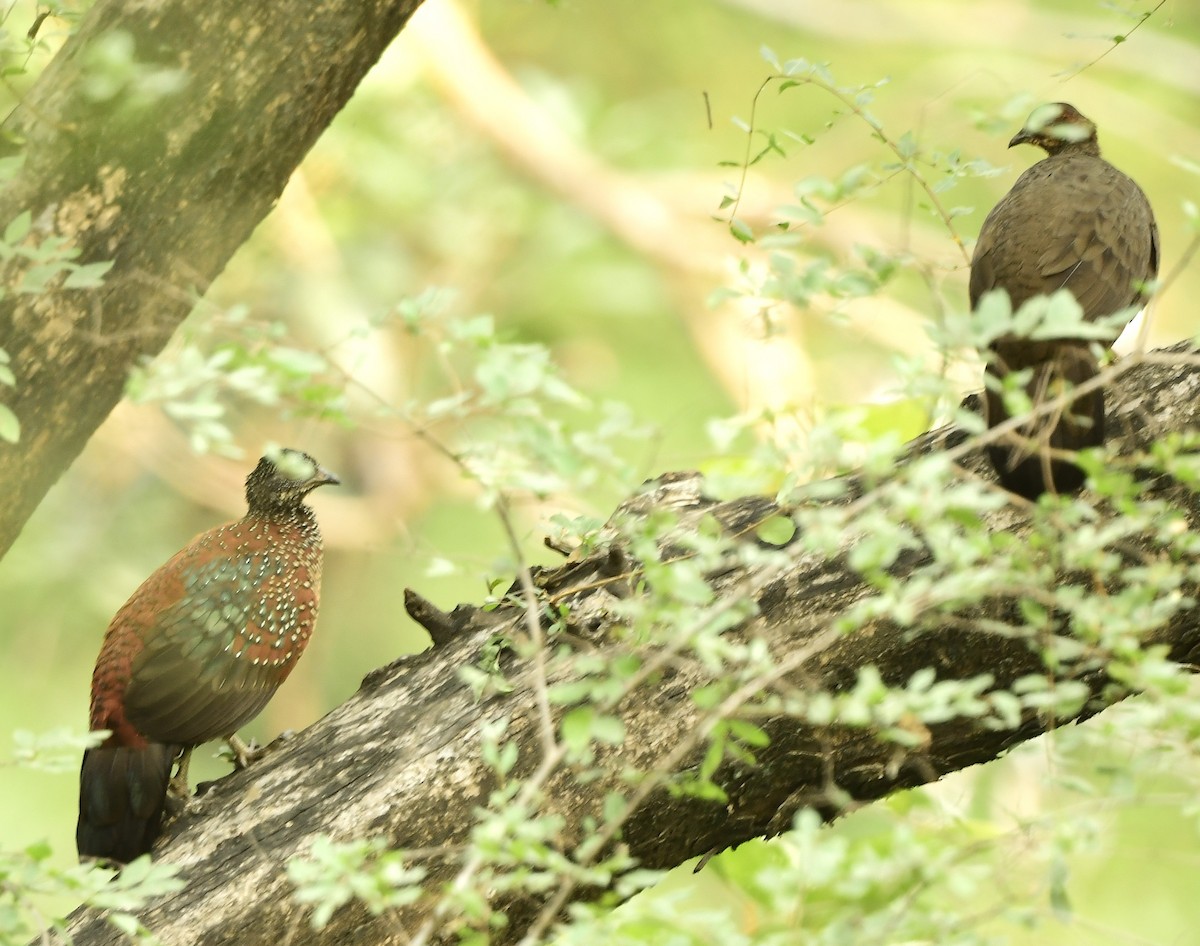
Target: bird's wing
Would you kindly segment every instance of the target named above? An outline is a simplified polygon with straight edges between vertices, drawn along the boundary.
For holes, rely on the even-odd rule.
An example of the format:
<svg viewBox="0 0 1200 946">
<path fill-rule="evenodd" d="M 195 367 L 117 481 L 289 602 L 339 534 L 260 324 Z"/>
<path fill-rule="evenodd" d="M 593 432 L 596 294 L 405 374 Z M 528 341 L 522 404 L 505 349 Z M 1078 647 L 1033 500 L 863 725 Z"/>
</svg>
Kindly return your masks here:
<svg viewBox="0 0 1200 946">
<path fill-rule="evenodd" d="M 988 289 L 1007 288 L 1015 309 L 1027 299 L 1068 287 L 1089 319 L 1096 319 L 1135 304 L 1140 298 L 1139 284 L 1152 278 L 1157 271 L 1158 243 L 1153 213 L 1143 192 L 1130 178 L 1100 158 L 1076 156 L 1060 162 L 1049 158 L 1028 169 L 985 220 L 972 263 L 970 287 L 972 306 Z"/>
<path fill-rule="evenodd" d="M 140 732 L 156 741 L 192 745 L 231 734 L 260 711 L 291 669 L 311 631 L 316 597 L 305 569 L 292 567 L 263 549 L 251 554 L 213 557 L 179 568 L 178 597 L 163 608 L 160 601 L 141 632 L 145 645 L 133 658 L 124 700 L 125 715 Z"/>
</svg>

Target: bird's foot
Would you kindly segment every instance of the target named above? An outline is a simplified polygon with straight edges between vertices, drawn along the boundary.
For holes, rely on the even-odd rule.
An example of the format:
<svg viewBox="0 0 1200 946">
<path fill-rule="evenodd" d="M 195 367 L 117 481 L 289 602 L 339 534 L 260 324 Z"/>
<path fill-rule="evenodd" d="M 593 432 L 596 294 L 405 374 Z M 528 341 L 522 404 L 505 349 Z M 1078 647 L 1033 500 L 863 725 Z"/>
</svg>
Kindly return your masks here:
<svg viewBox="0 0 1200 946">
<path fill-rule="evenodd" d="M 168 780 L 164 803 L 164 821 L 168 823 L 180 815 L 184 810 L 191 796 L 188 780 L 188 768 L 192 749 L 184 749 L 178 759 L 174 776 Z"/>
<path fill-rule="evenodd" d="M 185 749 L 180 756 L 176 769 L 175 775 L 169 780 L 167 788 L 168 802 L 176 802 L 181 807 L 191 797 L 191 793 L 188 782 L 188 771 L 192 749 Z"/>
<path fill-rule="evenodd" d="M 245 768 L 263 756 L 265 750 L 253 742 L 249 744 L 245 743 L 235 734 L 227 738 L 227 743 L 232 754 L 235 769 L 240 770 Z"/>
</svg>

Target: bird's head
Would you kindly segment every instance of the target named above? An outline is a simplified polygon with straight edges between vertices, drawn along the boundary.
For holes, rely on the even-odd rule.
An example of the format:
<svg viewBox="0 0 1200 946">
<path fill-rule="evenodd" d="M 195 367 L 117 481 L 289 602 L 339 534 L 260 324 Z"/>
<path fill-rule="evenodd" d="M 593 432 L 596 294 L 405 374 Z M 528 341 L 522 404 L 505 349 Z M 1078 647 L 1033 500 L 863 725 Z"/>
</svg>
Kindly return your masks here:
<svg viewBox="0 0 1200 946">
<path fill-rule="evenodd" d="M 1067 149 L 1096 155 L 1100 154 L 1095 124 L 1084 116 L 1070 104 L 1058 102 L 1041 105 L 1030 114 L 1023 128 L 1009 141 L 1009 147 L 1024 143 L 1033 144 L 1043 149 L 1050 155 L 1055 155 Z"/>
<path fill-rule="evenodd" d="M 267 452 L 246 479 L 246 498 L 251 513 L 264 513 L 298 508 L 309 492 L 322 485 L 337 485 L 340 481 L 336 476 L 322 468 L 313 457 L 304 452 L 287 448 L 276 448 Z"/>
</svg>

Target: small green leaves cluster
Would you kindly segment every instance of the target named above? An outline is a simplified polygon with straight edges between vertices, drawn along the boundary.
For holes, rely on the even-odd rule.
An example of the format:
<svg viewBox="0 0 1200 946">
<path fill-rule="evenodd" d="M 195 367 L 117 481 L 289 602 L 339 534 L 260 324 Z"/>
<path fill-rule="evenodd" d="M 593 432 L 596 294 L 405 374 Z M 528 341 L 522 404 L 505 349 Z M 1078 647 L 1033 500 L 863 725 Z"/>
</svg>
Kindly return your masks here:
<svg viewBox="0 0 1200 946">
<path fill-rule="evenodd" d="M 188 326 L 160 357 L 147 361 L 130 373 L 126 394 L 135 403 L 161 405 L 163 412 L 187 432 L 193 450 L 236 455 L 234 419 L 237 409 L 256 405 L 275 409 L 287 416 L 313 416 L 339 423 L 348 423 L 346 380 L 327 355 L 310 349 L 297 342 L 283 323 L 256 321 L 244 307 L 234 306 Z"/>
<path fill-rule="evenodd" d="M 762 57 L 775 72 L 762 83 L 754 98 L 749 121 L 734 122 L 747 134 L 746 152 L 739 161 L 721 162 L 740 171 L 740 179 L 721 200 L 720 209 L 727 212 L 731 236 L 743 243 L 758 243 L 764 247 L 796 245 L 794 228 L 821 227 L 828 213 L 849 202 L 873 195 L 899 174 L 911 178 L 925 195 L 918 206 L 940 221 L 961 247 L 952 220 L 971 211 L 971 206 L 943 206 L 940 196 L 963 180 L 996 175 L 1000 170 L 981 158 L 965 158 L 960 149 L 925 149 L 910 130 L 893 136 L 870 108 L 879 90 L 889 84 L 887 79 L 859 85 L 840 85 L 827 64 L 800 58 L 783 61 L 769 47 L 762 47 Z M 762 129 L 755 124 L 759 99 L 769 87 L 781 95 L 796 89 L 815 88 L 831 99 L 833 109 L 827 128 L 845 116 L 852 116 L 864 123 L 869 133 L 891 154 L 876 165 L 857 164 L 842 172 L 836 180 L 811 174 L 794 185 L 795 203 L 779 208 L 779 220 L 768 234 L 757 233 L 737 215 L 746 183 L 747 170 L 772 155 L 785 160 L 791 147 L 809 148 L 818 142 L 813 133 Z M 890 260 L 879 252 L 873 268 L 890 274 L 906 261 L 901 254 Z M 849 288 L 859 288 L 852 272 L 843 277 Z M 828 281 L 831 289 L 839 288 L 839 280 Z"/>
<path fill-rule="evenodd" d="M 956 319 L 958 329 L 969 331 L 971 337 L 961 339 L 982 348 L 1006 336 L 1016 336 L 1034 340 L 1073 339 L 1111 343 L 1140 307 L 1131 307 L 1095 320 L 1085 320 L 1082 308 L 1068 289 L 1062 289 L 1048 296 L 1036 296 L 1026 301 L 1014 313 L 1006 289 L 997 289 L 984 294 L 968 319 Z"/>
<path fill-rule="evenodd" d="M 79 902 L 106 912 L 108 920 L 135 943 L 155 944 L 153 934 L 134 916 L 157 899 L 182 890 L 175 865 L 155 864 L 145 855 L 125 866 L 120 873 L 90 864 L 78 864 L 63 868 L 56 865 L 49 845 L 41 841 L 17 850 L 0 848 L 0 944 L 23 944 L 51 929 L 65 935 L 65 917 L 47 914 L 46 902 Z M 45 733 L 17 732 L 10 765 L 59 773 L 78 770 L 79 750 L 95 745 L 103 734 L 59 730 Z"/>
<path fill-rule="evenodd" d="M 616 492 L 632 486 L 635 470 L 618 449 L 622 442 L 644 439 L 650 428 L 637 423 L 626 406 L 612 401 L 594 405 L 564 379 L 543 346 L 503 340 L 491 315 L 456 316 L 450 310 L 448 293 L 433 289 L 399 303 L 391 313 L 353 328 L 342 341 L 317 349 L 294 336 L 281 322 L 260 322 L 242 307 L 206 313 L 160 356 L 132 373 L 126 393 L 137 403 L 156 403 L 186 430 L 195 450 L 235 453 L 234 409 L 240 405 L 269 407 L 285 415 L 311 416 L 347 425 L 378 416 L 399 420 L 451 458 L 481 487 L 483 505 L 491 507 L 505 497 L 544 497 L 569 490 L 587 493 L 604 484 Z M 357 383 L 341 365 L 343 352 L 371 341 L 396 322 L 421 350 L 416 359 L 442 369 L 421 397 L 394 404 L 365 390 L 366 399 L 350 397 Z"/>
<path fill-rule="evenodd" d="M 426 875 L 423 868 L 409 864 L 401 853 L 389 849 L 385 841 L 377 838 L 338 843 L 325 836 L 316 838 L 305 856 L 292 859 L 287 866 L 288 876 L 295 888 L 293 896 L 297 902 L 311 907 L 310 922 L 315 930 L 324 929 L 338 909 L 352 900 L 360 901 L 374 916 L 413 903 L 422 896 L 421 882 Z"/>
<path fill-rule="evenodd" d="M 83 733 L 67 728 L 61 728 L 52 731 L 36 733 L 25 730 L 16 730 L 13 735 L 14 746 L 11 764 L 24 768 L 55 773 L 75 772 L 79 766 L 79 758 L 82 752 L 99 744 L 109 733 L 104 730 Z"/>
<path fill-rule="evenodd" d="M 911 796 L 855 818 L 853 831 L 831 832 L 812 811 L 801 811 L 788 835 L 775 843 L 752 842 L 706 868 L 708 896 L 698 897 L 679 889 L 671 896 L 655 894 L 628 909 L 567 927 L 560 941 L 576 946 L 606 943 L 625 946 L 659 941 L 699 946 L 716 942 L 740 944 L 794 942 L 824 946 L 887 946 L 899 943 L 935 943 L 956 946 L 995 946 L 1008 941 L 1013 927 L 1026 928 L 1038 922 L 1053 903 L 1058 918 L 1066 919 L 1071 911 L 1064 891 L 1069 869 L 1064 854 L 1095 846 L 1086 818 L 1061 818 L 1054 824 L 1030 824 L 999 831 L 989 824 L 968 820 L 942 820 L 931 806 Z M 1010 870 L 1014 858 L 1022 864 L 1020 872 Z"/>
<path fill-rule="evenodd" d="M 80 253 L 64 236 L 48 235 L 39 240 L 34 235 L 32 214 L 27 209 L 8 222 L 0 239 L 0 270 L 7 274 L 4 282 L 0 283 L 0 303 L 11 294 L 43 296 L 57 292 L 96 289 L 103 285 L 104 277 L 113 265 L 112 260 L 82 264 L 75 262 Z M 0 403 L 0 440 L 15 444 L 20 438 L 20 420 L 7 405 Z M 9 353 L 0 348 L 0 386 L 13 387 L 16 382 Z M 5 160 L 0 166 L 0 182 L 4 182 L 19 166 L 21 160 L 17 158 Z"/>
<path fill-rule="evenodd" d="M 414 401 L 404 406 L 404 417 L 416 429 L 431 431 L 451 426 L 456 430 L 448 449 L 483 490 L 481 502 L 493 507 L 503 497 L 541 497 L 573 491 L 586 494 L 604 483 L 628 487 L 634 482 L 634 470 L 617 448 L 621 440 L 647 437 L 649 429 L 637 423 L 625 405 L 609 401 L 596 406 L 565 380 L 544 346 L 505 340 L 489 315 L 453 319 L 437 301 L 404 309 L 404 324 L 410 333 L 430 346 L 453 388 L 447 394 L 424 401 Z"/>
<path fill-rule="evenodd" d="M 34 72 L 48 59 L 49 46 L 45 37 L 54 27 L 47 25 L 53 23 L 59 30 L 64 25 L 73 28 L 84 12 L 77 6 L 61 0 L 40 0 L 36 5 L 37 11 L 28 29 L 14 31 L 9 28 L 16 18 L 11 16 L 18 8 L 18 4 L 10 4 L 0 16 L 0 74 L 8 84 L 18 78 Z M 0 181 L 5 178 L 0 170 Z"/>
<path fill-rule="evenodd" d="M 491 695 L 510 693 L 513 689 L 513 684 L 505 678 L 501 669 L 501 657 L 505 652 L 513 649 L 510 640 L 505 635 L 495 635 L 481 648 L 478 660 L 473 664 L 460 667 L 458 673 L 459 678 L 470 688 L 475 699 L 481 702 Z"/>
<path fill-rule="evenodd" d="M 0 285 L 0 300 L 11 293 L 41 295 L 53 291 L 81 290 L 97 288 L 103 284 L 103 277 L 111 268 L 114 262 L 106 261 L 83 264 L 75 262 L 79 255 L 78 248 L 71 246 L 68 238 L 58 235 L 48 235 L 39 240 L 34 237 L 32 213 L 27 209 L 8 222 L 0 239 L 0 263 L 10 275 L 7 289 Z"/>
</svg>

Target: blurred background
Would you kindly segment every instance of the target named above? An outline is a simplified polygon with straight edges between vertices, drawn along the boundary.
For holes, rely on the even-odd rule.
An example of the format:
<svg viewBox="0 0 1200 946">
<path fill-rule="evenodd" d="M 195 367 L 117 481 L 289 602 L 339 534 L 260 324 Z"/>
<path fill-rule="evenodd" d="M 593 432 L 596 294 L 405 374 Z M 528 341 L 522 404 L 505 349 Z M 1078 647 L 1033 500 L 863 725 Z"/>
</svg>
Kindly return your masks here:
<svg viewBox="0 0 1200 946">
<path fill-rule="evenodd" d="M 496 517 L 480 508 L 477 488 L 398 416 L 402 404 L 454 391 L 453 373 L 394 316 L 405 300 L 442 286 L 451 314 L 491 313 L 502 339 L 547 345 L 566 380 L 595 403 L 622 401 L 651 433 L 624 446 L 630 476 L 608 480 L 587 495 L 555 496 L 518 510 L 525 552 L 535 563 L 555 560 L 540 544 L 555 512 L 605 517 L 632 483 L 674 469 L 722 467 L 709 421 L 767 411 L 803 424 L 838 405 L 864 404 L 877 425 L 913 437 L 928 419 L 896 396 L 895 355 L 940 361 L 922 326 L 965 304 L 968 251 L 986 212 L 1039 153 L 1004 148 L 1034 103 L 1068 99 L 1098 124 L 1106 157 L 1142 183 L 1157 211 L 1167 276 L 1189 246 L 1184 204 L 1200 192 L 1200 9 L 1188 3 L 1002 0 L 656 0 L 491 0 L 477 4 L 428 0 L 292 178 L 276 209 L 234 258 L 156 368 L 150 368 L 44 503 L 0 566 L 0 707 L 8 731 L 85 726 L 91 668 L 107 621 L 142 579 L 199 531 L 242 514 L 242 480 L 267 442 L 308 449 L 345 484 L 313 496 L 328 546 L 321 619 L 307 656 L 248 734 L 264 740 L 311 723 L 351 694 L 368 671 L 427 643 L 403 612 L 401 588 L 412 587 L 442 607 L 485 598 L 488 579 L 512 574 L 511 555 Z M 1179 822 L 1184 784 L 1104 809 L 1112 843 L 1072 862 L 1071 898 L 1090 926 L 1016 934 L 1012 942 L 1189 942 L 1197 921 L 1180 880 L 1200 857 L 1193 817 Z M 352 377 L 339 414 L 263 405 L 224 384 L 205 358 L 222 349 L 252 350 L 258 339 L 289 345 L 334 387 Z M 936 806 L 1005 818 L 1045 817 L 1056 802 L 1054 752 L 1042 745 L 933 789 Z M 6 769 L 0 775 L 0 844 L 13 847 L 48 838 L 60 863 L 74 860 L 75 776 Z M 898 264 L 876 292 L 777 297 L 765 290 L 782 251 L 795 267 L 844 267 L 875 252 Z M 840 86 L 871 86 L 886 142 L 825 89 L 758 90 L 774 71 L 760 47 L 783 59 L 825 62 Z M 1190 267 L 1155 304 L 1148 339 L 1158 345 L 1193 335 L 1200 274 Z M 744 245 L 729 235 L 730 198 L 738 198 L 737 217 L 760 236 L 788 219 L 794 246 Z M 49 17 L 29 71 L 0 93 L 18 96 L 65 36 L 65 23 Z M 889 165 L 907 132 L 931 191 Z M 21 0 L 8 7 L 7 29 L 22 35 L 39 8 Z M 713 869 L 677 882 L 712 899 L 723 874 Z M 225 771 L 204 749 L 194 762 L 193 782 Z M 795 215 L 804 195 L 819 204 L 821 220 Z M 780 147 L 742 171 L 771 133 Z M 196 418 L 212 415 L 217 423 L 198 436 Z"/>
</svg>

